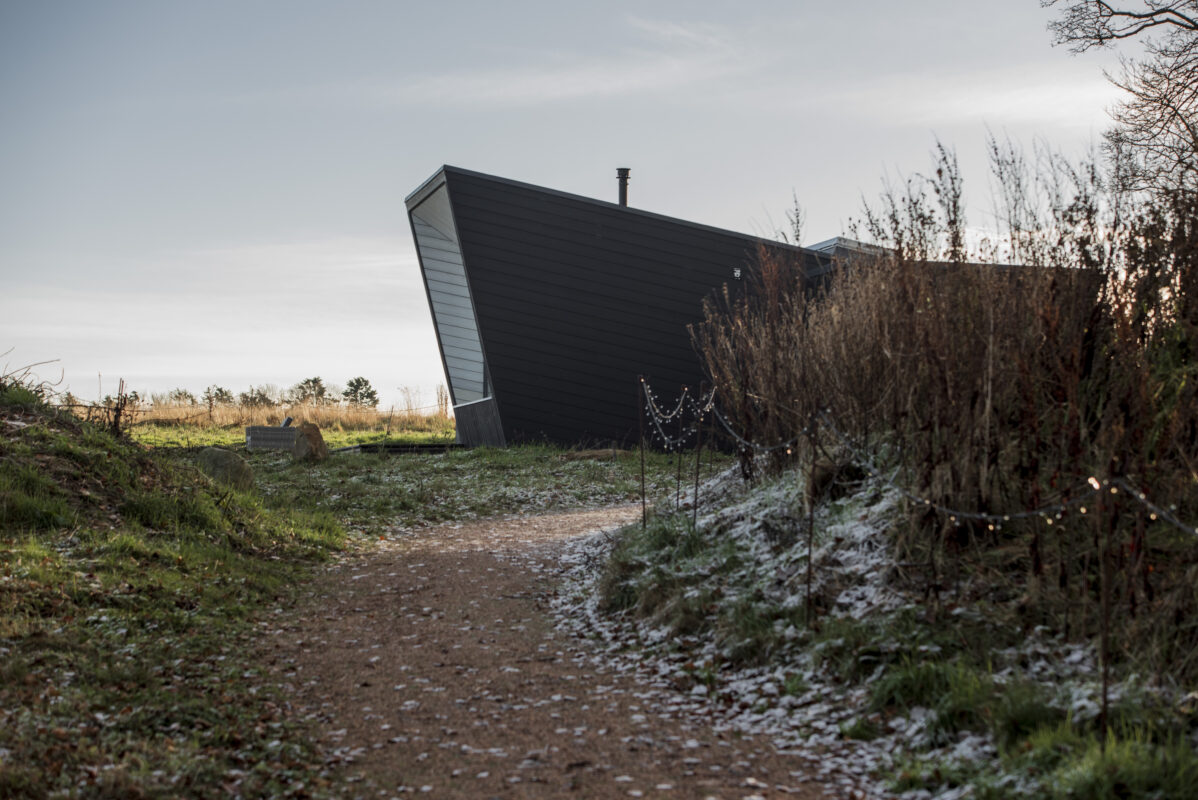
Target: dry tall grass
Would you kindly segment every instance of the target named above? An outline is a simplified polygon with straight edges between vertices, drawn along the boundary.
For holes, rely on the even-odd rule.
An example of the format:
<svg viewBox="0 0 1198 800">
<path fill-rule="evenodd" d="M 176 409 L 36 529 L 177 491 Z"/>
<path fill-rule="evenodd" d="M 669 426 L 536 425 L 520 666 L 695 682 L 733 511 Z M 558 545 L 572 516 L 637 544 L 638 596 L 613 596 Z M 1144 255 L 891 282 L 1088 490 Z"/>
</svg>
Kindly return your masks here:
<svg viewBox="0 0 1198 800">
<path fill-rule="evenodd" d="M 1052 158 L 1041 175 L 1028 174 L 1017 151 L 995 145 L 992 149 L 1007 227 L 1002 240 L 967 252 L 960 179 L 951 155 L 941 149 L 932 179 L 914 179 L 867 212 L 859 230 L 889 251 L 844 264 L 823 287 L 805 287 L 789 265 L 765 261 L 750 295 L 738 300 L 725 294 L 707 302 L 705 322 L 692 330 L 725 411 L 759 442 L 786 441 L 826 413 L 833 426 L 896 471 L 896 482 L 942 507 L 1001 516 L 1065 502 L 1090 477 L 1128 480 L 1189 521 L 1198 520 L 1198 199 L 1187 194 L 1152 201 L 1111 192 L 1096 167 L 1078 168 Z M 1197 677 L 1198 540 L 1164 523 L 1134 499 L 1106 494 L 1089 508 L 1101 512 L 1102 528 L 1075 507 L 1018 524 L 963 519 L 912 503 L 911 524 L 899 537 L 899 561 L 918 562 L 932 597 L 945 588 L 962 557 L 988 569 L 998 560 L 1026 623 L 1054 625 L 1069 635 L 1087 635 L 1112 622 L 1100 607 L 1116 608 L 1116 630 L 1126 654 Z M 811 447 L 835 450 L 842 446 L 826 424 L 810 437 Z M 977 262 L 999 260 L 1009 266 L 978 266 Z"/>
<path fill-rule="evenodd" d="M 453 431 L 453 420 L 439 410 L 432 413 L 420 408 L 384 409 L 338 404 L 259 406 L 224 405 L 176 404 L 156 403 L 139 406 L 135 411 L 135 419 L 140 424 L 163 425 L 188 425 L 229 428 L 257 425 L 278 426 L 287 417 L 292 417 L 295 423 L 312 422 L 323 429 L 356 431 L 370 431 L 397 430 L 424 432 Z"/>
</svg>

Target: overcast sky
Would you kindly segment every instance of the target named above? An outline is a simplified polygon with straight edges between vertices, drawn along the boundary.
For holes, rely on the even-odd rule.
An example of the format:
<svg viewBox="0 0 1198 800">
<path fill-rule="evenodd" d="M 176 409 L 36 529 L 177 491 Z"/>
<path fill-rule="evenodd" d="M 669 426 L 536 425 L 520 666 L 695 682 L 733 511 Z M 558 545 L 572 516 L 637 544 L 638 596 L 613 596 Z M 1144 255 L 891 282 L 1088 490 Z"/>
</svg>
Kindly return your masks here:
<svg viewBox="0 0 1198 800">
<path fill-rule="evenodd" d="M 937 139 L 956 149 L 965 175 L 971 226 L 987 227 L 990 204 L 984 151 L 988 131 L 1079 153 L 1096 145 L 1117 95 L 1101 74 L 1115 62 L 1112 52 L 1074 56 L 1050 45 L 1047 11 L 1035 0 L 664 2 L 283 2 L 0 0 L 0 354 L 0 368 L 59 358 L 38 372 L 88 400 L 115 390 L 118 377 L 144 392 L 271 383 L 284 387 L 315 374 L 336 385 L 364 374 L 390 404 L 403 386 L 419 388 L 427 403 L 444 380 L 402 199 L 444 163 L 602 199 L 616 199 L 615 167 L 631 166 L 630 204 L 652 211 L 738 231 L 767 235 L 784 224 L 793 191 L 807 212 L 806 244 L 840 234 L 884 179 L 927 169 Z"/>
</svg>

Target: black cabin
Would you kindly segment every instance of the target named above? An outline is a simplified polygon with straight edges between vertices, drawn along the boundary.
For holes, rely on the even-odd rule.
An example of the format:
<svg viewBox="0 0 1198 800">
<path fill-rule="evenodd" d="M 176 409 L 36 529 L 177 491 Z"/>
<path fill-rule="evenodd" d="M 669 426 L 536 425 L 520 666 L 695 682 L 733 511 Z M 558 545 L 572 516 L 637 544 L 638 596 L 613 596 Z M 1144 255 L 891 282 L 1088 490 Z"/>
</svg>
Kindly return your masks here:
<svg viewBox="0 0 1198 800">
<path fill-rule="evenodd" d="M 809 277 L 828 270 L 828 257 L 814 251 L 445 165 L 405 199 L 462 444 L 501 446 L 522 441 L 546 440 L 566 445 L 626 443 L 638 437 L 637 375 L 643 375 L 664 398 L 677 393 L 683 385 L 697 387 L 703 375 L 686 326 L 701 319 L 701 300 L 726 283 L 734 285 L 751 275 L 762 247 L 777 256 L 798 261 Z"/>
</svg>

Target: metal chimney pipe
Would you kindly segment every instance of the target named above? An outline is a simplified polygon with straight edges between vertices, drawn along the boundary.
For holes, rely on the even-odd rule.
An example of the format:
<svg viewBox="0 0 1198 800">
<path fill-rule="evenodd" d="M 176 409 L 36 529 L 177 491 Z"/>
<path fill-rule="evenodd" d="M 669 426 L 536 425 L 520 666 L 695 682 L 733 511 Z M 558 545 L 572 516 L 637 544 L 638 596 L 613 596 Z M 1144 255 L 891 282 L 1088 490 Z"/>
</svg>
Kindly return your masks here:
<svg viewBox="0 0 1198 800">
<path fill-rule="evenodd" d="M 630 168 L 625 167 L 617 168 L 617 172 L 619 187 L 619 206 L 628 206 L 628 185 Z"/>
</svg>

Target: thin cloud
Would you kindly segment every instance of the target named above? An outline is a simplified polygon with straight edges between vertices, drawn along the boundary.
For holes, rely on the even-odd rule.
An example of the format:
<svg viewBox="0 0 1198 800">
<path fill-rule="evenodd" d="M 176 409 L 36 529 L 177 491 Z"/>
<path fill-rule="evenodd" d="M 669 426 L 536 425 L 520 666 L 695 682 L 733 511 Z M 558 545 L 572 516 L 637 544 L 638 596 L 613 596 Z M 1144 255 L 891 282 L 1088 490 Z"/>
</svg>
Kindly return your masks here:
<svg viewBox="0 0 1198 800">
<path fill-rule="evenodd" d="M 687 23 L 649 19 L 636 16 L 628 16 L 624 19 L 629 26 L 647 35 L 647 37 L 660 43 L 680 43 L 684 45 L 720 51 L 728 51 L 734 49 L 727 30 L 714 25 Z"/>
<path fill-rule="evenodd" d="M 577 100 L 660 93 L 752 72 L 760 66 L 757 59 L 719 28 L 705 25 L 687 25 L 630 17 L 625 24 L 643 34 L 647 45 L 591 57 L 565 57 L 556 53 L 546 53 L 533 63 L 508 67 L 489 67 L 416 77 L 396 85 L 367 85 L 338 89 L 365 101 L 390 105 L 485 106 L 533 106 Z"/>
</svg>

